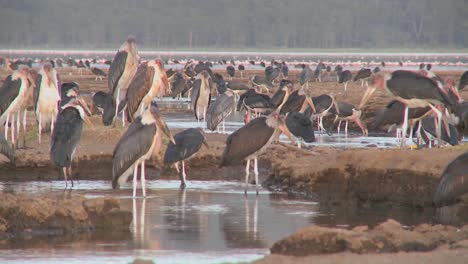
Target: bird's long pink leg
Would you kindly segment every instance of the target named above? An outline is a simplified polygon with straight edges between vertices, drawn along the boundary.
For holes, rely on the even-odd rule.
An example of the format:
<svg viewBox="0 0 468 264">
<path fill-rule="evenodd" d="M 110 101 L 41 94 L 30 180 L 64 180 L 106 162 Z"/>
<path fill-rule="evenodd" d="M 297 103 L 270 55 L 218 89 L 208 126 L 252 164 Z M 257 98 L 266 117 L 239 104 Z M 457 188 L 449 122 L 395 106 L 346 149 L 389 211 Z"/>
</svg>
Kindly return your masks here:
<svg viewBox="0 0 468 264">
<path fill-rule="evenodd" d="M 409 109 L 408 106 L 405 106 L 404 117 L 404 123 L 403 121 L 401 140 L 401 145 L 402 147 L 406 145 L 406 137 L 408 126 L 408 113 Z"/>
<path fill-rule="evenodd" d="M 39 112 L 38 125 L 38 139 L 40 145 L 41 143 L 41 138 L 42 122 L 42 116 L 41 112 Z"/>
<path fill-rule="evenodd" d="M 10 129 L 11 131 L 11 136 L 13 147 L 15 144 L 15 117 L 16 116 L 12 115 L 11 122 L 12 120 Z"/>
<path fill-rule="evenodd" d="M 141 175 L 140 173 L 141 180 L 141 184 L 143 193 L 143 197 L 146 197 L 146 187 L 145 170 L 145 161 L 143 160 L 140 166 L 141 166 Z"/>
<path fill-rule="evenodd" d="M 180 187 L 183 188 L 187 187 L 186 186 L 186 176 L 185 167 L 185 163 L 186 162 L 182 161 L 182 172 L 181 183 Z"/>
<path fill-rule="evenodd" d="M 5 135 L 5 139 L 8 140 L 8 133 L 9 123 L 9 119 L 10 115 L 8 113 L 7 115 L 5 125 L 5 132 L 4 130 Z"/>
<path fill-rule="evenodd" d="M 258 166 L 258 161 L 256 156 L 254 159 L 254 171 L 255 177 L 256 189 L 256 193 L 258 196 L 259 192 L 259 182 L 258 175 L 259 177 Z"/>
<path fill-rule="evenodd" d="M 245 172 L 246 173 L 245 178 L 245 194 L 247 194 L 248 182 L 249 175 L 250 161 L 248 158 L 247 160 Z"/>
<path fill-rule="evenodd" d="M 136 195 L 137 180 L 138 166 L 138 162 L 136 162 L 134 166 L 133 183 L 133 196 L 135 199 Z"/>
<path fill-rule="evenodd" d="M 68 181 L 67 176 L 67 172 L 66 167 L 64 167 L 62 168 L 65 180 L 65 186 L 67 189 L 68 182 L 67 184 Z"/>
<path fill-rule="evenodd" d="M 23 142 L 25 149 L 26 147 L 26 137 L 27 121 L 27 110 L 25 109 L 23 113 L 23 120 L 22 122 L 24 135 Z"/>
</svg>

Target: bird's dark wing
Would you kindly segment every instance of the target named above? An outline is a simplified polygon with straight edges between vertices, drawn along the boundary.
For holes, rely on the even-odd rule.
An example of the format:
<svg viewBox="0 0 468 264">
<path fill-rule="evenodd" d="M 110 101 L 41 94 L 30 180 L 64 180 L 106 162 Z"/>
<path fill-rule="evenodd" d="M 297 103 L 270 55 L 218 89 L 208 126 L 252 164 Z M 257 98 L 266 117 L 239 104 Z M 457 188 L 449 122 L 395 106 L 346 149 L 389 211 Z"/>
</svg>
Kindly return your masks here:
<svg viewBox="0 0 468 264">
<path fill-rule="evenodd" d="M 353 80 L 354 81 L 361 80 L 359 79 L 367 78 L 371 76 L 371 70 L 369 69 L 363 69 L 359 70 L 356 74 L 356 75 Z"/>
<path fill-rule="evenodd" d="M 123 73 L 125 69 L 127 57 L 128 57 L 128 53 L 125 51 L 119 51 L 115 56 L 110 66 L 108 74 L 109 75 L 108 82 L 108 86 L 111 93 L 114 94 L 114 92 L 117 86 L 117 84 Z"/>
<path fill-rule="evenodd" d="M 156 133 L 156 127 L 154 124 L 148 125 L 142 125 L 139 116 L 129 127 L 122 137 L 121 137 L 114 150 L 113 155 L 113 165 L 112 169 L 113 175 L 113 182 L 117 182 L 118 178 L 140 158 L 149 151 L 153 142 L 154 136 Z"/>
<path fill-rule="evenodd" d="M 432 99 L 437 100 L 447 106 L 451 106 L 457 104 L 454 102 L 443 92 L 440 89 L 435 81 L 413 72 L 400 70 L 392 73 L 392 78 L 389 80 L 387 82 L 388 89 L 396 96 L 406 99 L 412 99 L 416 98 L 421 99 Z"/>
<path fill-rule="evenodd" d="M 280 114 L 285 114 L 289 112 L 299 112 L 306 99 L 306 96 L 304 95 L 299 95 L 298 90 L 297 90 L 292 93 L 291 93 L 286 102 L 282 107 L 280 111 Z"/>
<path fill-rule="evenodd" d="M 232 96 L 228 96 L 224 94 L 223 94 L 219 96 L 218 96 L 214 102 L 210 106 L 207 111 L 207 128 L 213 131 L 215 130 L 218 125 L 232 110 L 234 106 L 234 97 Z"/>
<path fill-rule="evenodd" d="M 191 96 L 192 106 L 193 106 L 194 114 L 197 120 L 199 119 L 197 115 L 197 110 L 196 112 L 197 107 L 198 99 L 201 86 L 202 80 L 200 79 L 196 79 L 193 84 Z"/>
<path fill-rule="evenodd" d="M 468 152 L 465 152 L 450 163 L 446 168 L 443 173 L 439 184 L 434 195 L 433 200 L 436 205 L 440 206 L 451 202 L 467 192 L 468 192 Z"/>
<path fill-rule="evenodd" d="M 41 74 L 37 74 L 35 80 L 35 87 L 33 93 L 34 104 L 34 108 L 35 110 L 37 109 L 37 105 L 40 93 L 42 79 L 42 75 Z"/>
<path fill-rule="evenodd" d="M 2 137 L 4 136 L 0 137 L 0 154 L 2 154 L 6 156 L 9 160 L 12 165 L 15 165 L 15 155 L 14 150 L 5 139 L 5 138 Z"/>
<path fill-rule="evenodd" d="M 339 76 L 339 83 L 343 83 L 348 81 L 352 79 L 352 74 L 349 70 L 345 70 L 344 72 L 343 70 Z"/>
<path fill-rule="evenodd" d="M 272 97 L 270 101 L 275 107 L 276 108 L 282 103 L 284 98 L 286 94 L 286 92 L 281 89 L 279 89 Z"/>
<path fill-rule="evenodd" d="M 333 103 L 333 98 L 328 95 L 319 95 L 319 96 L 311 98 L 317 112 L 318 113 L 320 113 L 330 108 L 330 107 Z"/>
<path fill-rule="evenodd" d="M 338 102 L 339 114 L 340 117 L 347 117 L 352 115 L 353 113 L 353 111 L 351 110 L 355 109 L 355 106 L 349 103 L 345 102 Z"/>
<path fill-rule="evenodd" d="M 182 92 L 186 87 L 186 81 L 180 73 L 176 73 L 174 76 L 172 83 L 172 97 L 174 98 L 178 95 L 182 93 Z"/>
<path fill-rule="evenodd" d="M 15 80 L 13 82 L 11 75 L 9 75 L 5 80 L 0 91 L 0 115 L 7 110 L 10 105 L 15 99 L 18 95 L 21 87 L 21 79 Z"/>
<path fill-rule="evenodd" d="M 174 137 L 176 144 L 175 146 L 171 141 L 168 145 L 164 157 L 164 163 L 167 164 L 172 164 L 172 163 L 184 160 L 190 157 L 200 150 L 204 140 L 204 138 L 199 129 L 191 128 L 174 135 Z"/>
<path fill-rule="evenodd" d="M 448 125 L 450 132 L 450 136 L 447 132 L 444 126 L 442 126 L 441 131 L 441 140 L 448 143 L 453 146 L 453 145 L 457 145 L 459 144 L 458 137 L 458 131 L 453 125 L 449 124 Z M 436 129 L 436 122 L 435 118 L 431 117 L 427 117 L 421 120 L 422 126 L 422 127 L 426 132 L 435 137 L 437 136 Z"/>
<path fill-rule="evenodd" d="M 149 92 L 152 84 L 155 72 L 153 67 L 148 67 L 146 63 L 139 66 L 137 71 L 128 88 L 126 96 L 127 106 L 126 110 L 128 119 L 130 122 L 133 121 L 133 117 L 145 95 Z"/>
<path fill-rule="evenodd" d="M 54 163 L 59 167 L 67 167 L 71 166 L 72 158 L 73 153 L 80 139 L 82 129 L 83 125 L 83 122 L 77 109 L 73 107 L 68 107 L 63 110 L 59 114 L 57 119 L 51 141 L 51 158 Z"/>
<path fill-rule="evenodd" d="M 467 86 L 468 86 L 468 71 L 465 71 L 461 77 L 459 81 L 458 90 L 462 90 L 463 89 Z"/>
<path fill-rule="evenodd" d="M 248 90 L 251 88 L 248 85 L 242 82 L 236 81 L 230 81 L 226 83 L 227 88 L 228 88 L 232 90 Z"/>
<path fill-rule="evenodd" d="M 296 112 L 292 112 L 287 114 L 286 120 L 286 124 L 289 130 L 294 136 L 303 138 L 305 142 L 309 143 L 315 141 L 315 139 L 312 121 L 305 115 L 301 113 Z"/>
<path fill-rule="evenodd" d="M 266 124 L 266 117 L 260 117 L 253 120 L 230 135 L 227 139 L 225 148 L 221 160 L 220 166 L 227 166 L 241 163 L 245 158 L 261 149 L 269 140 L 274 133 L 274 129 L 270 127 Z"/>
</svg>

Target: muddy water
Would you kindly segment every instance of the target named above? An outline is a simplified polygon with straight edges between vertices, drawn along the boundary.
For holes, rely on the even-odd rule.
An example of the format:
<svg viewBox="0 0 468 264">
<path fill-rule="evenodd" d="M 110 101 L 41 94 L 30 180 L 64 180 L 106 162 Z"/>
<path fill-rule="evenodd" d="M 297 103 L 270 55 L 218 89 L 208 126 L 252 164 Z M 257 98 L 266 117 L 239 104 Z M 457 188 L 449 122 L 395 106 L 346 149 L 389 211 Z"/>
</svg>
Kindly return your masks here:
<svg viewBox="0 0 468 264">
<path fill-rule="evenodd" d="M 186 191 L 179 190 L 179 181 L 153 181 L 149 183 L 147 198 L 132 199 L 130 186 L 121 190 L 115 191 L 110 188 L 110 183 L 103 181 L 80 181 L 72 191 L 63 191 L 63 181 L 45 182 L 2 183 L 0 188 L 4 192 L 28 192 L 34 194 L 46 193 L 60 195 L 82 194 L 89 197 L 112 196 L 121 200 L 122 207 L 132 211 L 134 218 L 130 228 L 132 236 L 113 238 L 112 234 L 100 234 L 100 236 L 78 237 L 59 243 L 49 237 L 43 237 L 39 247 L 36 243 L 14 242 L 11 250 L 0 250 L 0 262 L 5 261 L 12 263 L 36 263 L 56 261 L 63 261 L 69 263 L 127 263 L 137 257 L 152 259 L 158 263 L 210 263 L 246 261 L 257 259 L 269 253 L 268 248 L 277 240 L 313 222 L 315 217 L 319 215 L 317 203 L 311 201 L 291 200 L 284 196 L 272 195 L 263 189 L 258 196 L 252 191 L 245 197 L 241 183 L 189 181 Z"/>
</svg>

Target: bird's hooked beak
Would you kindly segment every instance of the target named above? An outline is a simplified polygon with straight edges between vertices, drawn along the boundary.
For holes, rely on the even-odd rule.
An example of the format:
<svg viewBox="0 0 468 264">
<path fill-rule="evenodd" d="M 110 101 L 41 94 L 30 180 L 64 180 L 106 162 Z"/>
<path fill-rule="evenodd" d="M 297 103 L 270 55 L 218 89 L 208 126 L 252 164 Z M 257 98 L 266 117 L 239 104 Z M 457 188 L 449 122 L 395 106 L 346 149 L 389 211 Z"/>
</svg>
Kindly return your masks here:
<svg viewBox="0 0 468 264">
<path fill-rule="evenodd" d="M 358 107 L 360 109 L 362 109 L 367 102 L 371 97 L 375 91 L 376 89 L 376 87 L 370 86 L 369 85 L 365 92 Z"/>
<path fill-rule="evenodd" d="M 155 111 L 152 111 L 156 121 L 157 126 L 161 129 L 164 134 L 166 134 L 166 135 L 175 146 L 176 144 L 175 140 L 166 123 L 159 114 L 157 110 L 153 110 Z M 156 109 L 154 108 L 152 107 L 152 109 Z"/>
<path fill-rule="evenodd" d="M 378 87 L 384 87 L 384 84 L 385 80 L 384 75 L 380 74 L 376 74 L 374 77 L 370 78 L 369 83 L 369 85 L 361 100 L 361 101 L 358 107 L 360 109 L 362 109 L 371 97 L 375 91 Z"/>
<path fill-rule="evenodd" d="M 285 120 L 287 118 L 283 115 L 277 115 L 277 117 L 276 117 L 278 121 L 278 127 L 282 133 L 283 133 L 288 137 L 292 144 L 295 144 L 296 141 L 294 137 L 287 127 Z"/>
<path fill-rule="evenodd" d="M 94 128 L 94 126 L 91 121 L 89 117 L 92 115 L 91 111 L 88 106 L 85 100 L 79 95 L 75 98 L 82 107 L 85 112 L 85 115 L 83 116 L 83 120 L 86 124 L 92 128 Z"/>
</svg>

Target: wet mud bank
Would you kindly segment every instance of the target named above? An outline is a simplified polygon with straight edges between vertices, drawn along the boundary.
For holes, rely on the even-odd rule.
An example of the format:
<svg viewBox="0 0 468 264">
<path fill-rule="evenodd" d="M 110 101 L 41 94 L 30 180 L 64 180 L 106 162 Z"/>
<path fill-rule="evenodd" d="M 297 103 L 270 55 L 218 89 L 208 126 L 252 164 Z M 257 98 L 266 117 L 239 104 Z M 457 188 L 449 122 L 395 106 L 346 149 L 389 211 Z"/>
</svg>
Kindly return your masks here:
<svg viewBox="0 0 468 264">
<path fill-rule="evenodd" d="M 21 239 L 25 240 L 43 236 L 68 235 L 66 236 L 94 231 L 103 231 L 121 233 L 130 233 L 129 227 L 132 220 L 132 213 L 121 209 L 119 200 L 111 198 L 103 198 L 87 199 L 81 196 L 64 194 L 63 196 L 49 195 L 30 196 L 25 194 L 15 194 L 3 193 L 0 202 L 0 241 L 7 241 L 11 239 Z"/>
<path fill-rule="evenodd" d="M 272 172 L 263 184 L 269 190 L 288 192 L 294 194 L 301 194 L 319 200 L 320 203 L 334 206 L 341 205 L 365 206 L 378 204 L 389 207 L 396 206 L 405 206 L 422 210 L 433 207 L 432 202 L 432 196 L 439 182 L 442 172 L 450 161 L 458 155 L 466 151 L 466 146 L 458 148 L 450 148 L 419 150 L 389 149 L 340 149 L 316 148 L 308 155 L 292 151 L 276 151 L 271 160 Z"/>
</svg>

